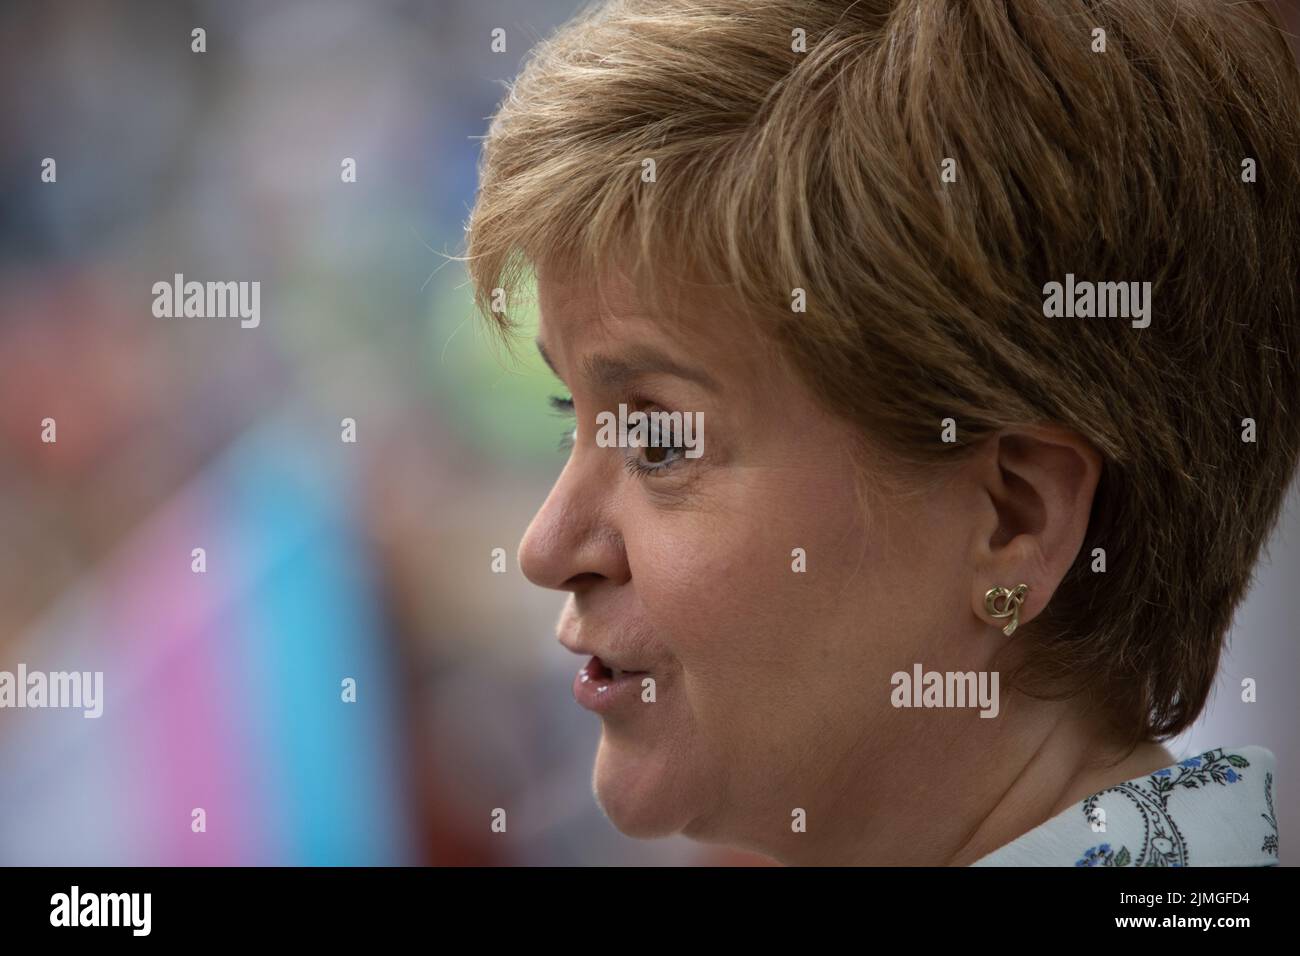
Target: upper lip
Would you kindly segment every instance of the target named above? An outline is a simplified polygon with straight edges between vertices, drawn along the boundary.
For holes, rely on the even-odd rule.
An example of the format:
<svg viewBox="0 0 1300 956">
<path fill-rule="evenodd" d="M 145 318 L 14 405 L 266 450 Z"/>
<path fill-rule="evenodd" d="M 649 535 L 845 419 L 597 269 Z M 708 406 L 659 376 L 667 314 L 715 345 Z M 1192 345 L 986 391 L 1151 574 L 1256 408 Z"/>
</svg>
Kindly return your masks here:
<svg viewBox="0 0 1300 956">
<path fill-rule="evenodd" d="M 558 642 L 567 649 L 574 653 L 598 658 L 603 665 L 610 669 L 635 673 L 643 670 L 642 668 L 631 666 L 631 662 L 604 652 L 588 648 L 566 641 L 564 637 L 560 637 Z"/>
</svg>

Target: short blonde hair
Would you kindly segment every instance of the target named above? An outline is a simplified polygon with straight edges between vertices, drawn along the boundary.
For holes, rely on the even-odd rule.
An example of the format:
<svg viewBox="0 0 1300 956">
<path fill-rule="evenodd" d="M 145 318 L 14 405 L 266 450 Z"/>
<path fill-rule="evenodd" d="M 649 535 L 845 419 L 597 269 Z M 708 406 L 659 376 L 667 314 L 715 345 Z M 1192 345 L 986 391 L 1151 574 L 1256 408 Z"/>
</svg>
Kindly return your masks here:
<svg viewBox="0 0 1300 956">
<path fill-rule="evenodd" d="M 1265 6 L 1207 0 L 968 0 L 959 4 L 920 0 L 616 0 L 589 11 L 537 48 L 495 116 L 483 148 L 480 190 L 469 226 L 467 257 L 480 308 L 506 330 L 511 319 L 490 310 L 496 288 L 511 296 L 538 262 L 560 255 L 595 279 L 616 248 L 637 248 L 636 271 L 654 289 L 673 265 L 725 288 L 790 360 L 819 399 L 901 463 L 934 471 L 1000 428 L 1035 422 L 1063 423 L 1091 441 L 1105 458 L 1085 544 L 1046 610 L 1020 631 L 1030 653 L 1017 681 L 1041 694 L 1101 691 L 1117 727 L 1133 741 L 1174 735 L 1193 722 L 1210 693 L 1226 631 L 1281 504 L 1300 449 L 1300 119 L 1300 78 L 1278 26 Z M 1091 280 L 1150 280 L 1156 309 L 1148 329 L 1117 320 L 1045 318 L 1042 286 L 1069 273 Z M 958 422 L 957 445 L 940 441 L 941 420 Z M 807 313 L 790 311 L 795 286 L 807 291 Z M 1106 549 L 1106 573 L 1090 571 L 1093 548 Z M 1242 443 L 1243 418 L 1256 420 L 1258 442 Z M 955 160 L 956 182 L 939 176 L 947 158 Z M 643 181 L 644 160 L 654 159 L 655 182 Z M 1243 160 L 1254 161 L 1257 178 L 1243 177 Z"/>
</svg>

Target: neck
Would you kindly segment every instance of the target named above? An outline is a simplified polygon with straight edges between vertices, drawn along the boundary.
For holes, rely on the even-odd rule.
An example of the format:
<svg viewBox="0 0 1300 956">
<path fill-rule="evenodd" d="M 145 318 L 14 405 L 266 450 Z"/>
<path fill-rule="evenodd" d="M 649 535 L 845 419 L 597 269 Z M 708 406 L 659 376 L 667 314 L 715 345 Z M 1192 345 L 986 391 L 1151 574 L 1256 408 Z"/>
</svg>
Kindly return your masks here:
<svg viewBox="0 0 1300 956">
<path fill-rule="evenodd" d="M 1087 725 L 1078 720 L 1062 719 L 1046 734 L 1035 751 L 1022 758 L 1019 768 L 1010 778 L 1003 796 L 981 813 L 975 813 L 976 824 L 945 863 L 954 866 L 967 866 L 1106 787 L 1155 771 L 1176 761 L 1165 747 L 1147 742 L 1134 747 L 1090 738 Z"/>
<path fill-rule="evenodd" d="M 792 865 L 968 865 L 1108 786 L 1163 768 L 1176 760 L 1162 745 L 1147 743 L 1131 748 L 1098 737 L 1098 723 L 1067 703 L 1034 701 L 1018 696 L 1007 701 L 998 721 L 975 720 L 960 727 L 938 727 L 926 735 L 926 750 L 908 752 L 908 773 L 892 773 L 875 761 L 871 767 L 846 767 L 822 784 L 837 797 L 810 815 L 809 833 L 795 835 L 782 846 L 762 850 Z M 814 830 L 814 818 L 823 824 Z"/>
</svg>

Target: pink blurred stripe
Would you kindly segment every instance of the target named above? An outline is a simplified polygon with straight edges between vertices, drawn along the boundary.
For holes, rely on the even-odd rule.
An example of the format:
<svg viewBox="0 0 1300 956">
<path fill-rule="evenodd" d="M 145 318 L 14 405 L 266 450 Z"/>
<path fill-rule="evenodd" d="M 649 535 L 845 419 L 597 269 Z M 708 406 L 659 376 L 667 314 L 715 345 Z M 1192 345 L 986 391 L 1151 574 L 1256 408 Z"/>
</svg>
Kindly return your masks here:
<svg viewBox="0 0 1300 956">
<path fill-rule="evenodd" d="M 226 865 L 254 861 L 266 843 L 256 804 L 256 775 L 249 759 L 255 750 L 237 735 L 247 721 L 236 718 L 232 708 L 246 705 L 226 675 L 241 673 L 241 662 L 228 660 L 234 647 L 223 644 L 217 631 L 223 607 L 228 615 L 239 587 L 222 563 L 217 526 L 203 500 L 191 495 L 177 509 L 167 508 L 103 579 L 113 645 L 109 650 L 112 667 L 133 675 L 141 683 L 131 690 L 129 736 L 123 736 L 123 770 L 146 778 L 132 815 L 142 841 L 143 863 L 162 865 Z M 207 548 L 209 571 L 196 575 L 190 568 L 192 547 Z M 206 810 L 207 833 L 191 832 L 191 813 L 196 806 Z"/>
</svg>

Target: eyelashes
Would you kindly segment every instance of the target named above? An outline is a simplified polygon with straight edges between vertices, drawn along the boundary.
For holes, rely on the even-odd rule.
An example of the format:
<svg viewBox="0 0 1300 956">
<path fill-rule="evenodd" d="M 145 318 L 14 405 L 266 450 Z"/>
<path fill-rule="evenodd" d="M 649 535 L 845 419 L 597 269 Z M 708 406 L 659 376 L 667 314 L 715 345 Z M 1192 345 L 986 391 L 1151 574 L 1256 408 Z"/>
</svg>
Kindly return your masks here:
<svg viewBox="0 0 1300 956">
<path fill-rule="evenodd" d="M 569 419 L 573 419 L 575 415 L 574 402 L 571 396 L 551 395 L 548 401 L 553 412 L 562 417 Z M 576 427 L 576 421 L 562 434 L 558 446 L 559 451 L 569 451 L 573 446 L 575 441 Z"/>
<path fill-rule="evenodd" d="M 684 448 L 676 446 L 651 447 L 645 450 L 652 453 L 672 454 L 674 457 L 666 457 L 656 462 L 648 464 L 641 459 L 636 449 L 628 449 L 634 453 L 625 457 L 624 465 L 629 474 L 639 478 L 656 475 L 666 470 L 683 457 Z"/>
<path fill-rule="evenodd" d="M 631 448 L 625 449 L 624 466 L 626 471 L 634 477 L 639 478 L 654 476 L 663 472 L 684 458 L 685 447 L 677 446 L 653 446 L 643 449 Z M 547 400 L 554 413 L 571 420 L 575 418 L 575 406 L 572 396 L 553 395 Z M 559 451 L 568 451 L 573 448 L 576 438 L 576 421 L 561 436 L 558 446 Z M 650 455 L 663 456 L 646 462 L 640 456 L 641 450 Z"/>
</svg>

